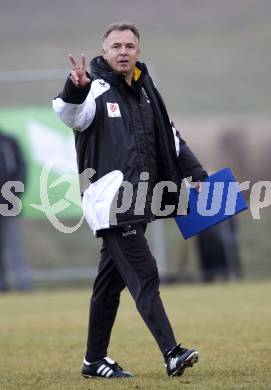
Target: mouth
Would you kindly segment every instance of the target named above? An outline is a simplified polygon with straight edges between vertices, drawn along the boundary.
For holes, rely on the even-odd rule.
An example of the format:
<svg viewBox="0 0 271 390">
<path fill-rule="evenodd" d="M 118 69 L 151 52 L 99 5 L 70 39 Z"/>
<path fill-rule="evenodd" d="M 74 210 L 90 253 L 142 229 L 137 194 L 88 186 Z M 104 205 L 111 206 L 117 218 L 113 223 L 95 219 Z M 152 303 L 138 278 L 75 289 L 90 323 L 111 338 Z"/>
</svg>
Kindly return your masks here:
<svg viewBox="0 0 271 390">
<path fill-rule="evenodd" d="M 126 60 L 119 60 L 118 63 L 119 65 L 124 66 L 129 64 L 129 60 L 128 59 Z"/>
</svg>

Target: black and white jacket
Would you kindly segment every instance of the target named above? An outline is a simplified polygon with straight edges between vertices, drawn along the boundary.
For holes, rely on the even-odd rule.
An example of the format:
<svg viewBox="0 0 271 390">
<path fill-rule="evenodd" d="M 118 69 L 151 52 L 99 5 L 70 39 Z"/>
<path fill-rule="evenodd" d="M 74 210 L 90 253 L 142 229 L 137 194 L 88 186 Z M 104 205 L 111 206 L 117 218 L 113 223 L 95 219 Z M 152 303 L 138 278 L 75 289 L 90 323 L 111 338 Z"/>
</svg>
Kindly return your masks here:
<svg viewBox="0 0 271 390">
<path fill-rule="evenodd" d="M 184 177 L 192 176 L 194 180 L 200 180 L 207 176 L 201 165 L 185 143 L 180 137 L 169 119 L 166 108 L 161 97 L 148 73 L 146 66 L 142 63 L 138 63 L 135 69 L 133 84 L 131 88 L 122 76 L 113 72 L 102 57 L 96 57 L 91 62 L 91 85 L 84 88 L 76 88 L 68 78 L 61 94 L 53 100 L 53 107 L 55 111 L 66 125 L 74 130 L 79 174 L 90 168 L 94 169 L 96 173 L 82 186 L 83 202 L 86 218 L 94 233 L 98 234 L 101 230 L 123 225 L 128 225 L 143 222 L 150 222 L 156 218 L 152 210 L 152 190 L 157 183 L 163 181 L 169 181 L 176 183 L 177 192 L 163 191 L 162 205 L 176 205 L 175 210 L 168 216 L 176 216 L 181 182 Z M 113 224 L 111 218 L 114 201 L 119 208 L 124 195 L 121 189 L 123 181 L 131 183 L 133 190 L 133 196 L 130 208 L 118 214 Z M 137 199 L 139 184 L 146 179 L 141 176 L 142 172 L 148 172 L 148 188 L 146 194 L 146 203 L 138 214 Z"/>
</svg>

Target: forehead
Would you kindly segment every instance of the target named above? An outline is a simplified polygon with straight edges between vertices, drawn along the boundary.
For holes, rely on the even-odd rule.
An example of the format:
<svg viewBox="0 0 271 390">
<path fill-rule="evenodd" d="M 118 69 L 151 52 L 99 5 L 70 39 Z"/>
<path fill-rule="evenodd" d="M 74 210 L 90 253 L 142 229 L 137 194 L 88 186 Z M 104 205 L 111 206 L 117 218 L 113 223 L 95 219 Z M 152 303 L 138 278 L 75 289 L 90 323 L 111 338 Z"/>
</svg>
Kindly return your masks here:
<svg viewBox="0 0 271 390">
<path fill-rule="evenodd" d="M 131 43 L 138 44 L 138 39 L 131 30 L 122 30 L 124 31 L 112 30 L 106 39 L 109 44 L 118 43 Z"/>
</svg>

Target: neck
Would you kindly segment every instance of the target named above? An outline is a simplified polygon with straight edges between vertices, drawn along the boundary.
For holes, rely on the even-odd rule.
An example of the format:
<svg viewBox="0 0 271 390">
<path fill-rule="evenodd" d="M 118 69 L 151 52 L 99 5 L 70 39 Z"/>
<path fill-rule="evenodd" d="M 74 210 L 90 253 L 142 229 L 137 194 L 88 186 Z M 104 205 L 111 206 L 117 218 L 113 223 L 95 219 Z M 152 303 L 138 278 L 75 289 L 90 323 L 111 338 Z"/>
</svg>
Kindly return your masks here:
<svg viewBox="0 0 271 390">
<path fill-rule="evenodd" d="M 123 77 L 124 75 L 125 80 L 129 86 L 132 86 L 133 74 L 133 72 L 128 72 L 130 73 L 123 73 Z"/>
</svg>

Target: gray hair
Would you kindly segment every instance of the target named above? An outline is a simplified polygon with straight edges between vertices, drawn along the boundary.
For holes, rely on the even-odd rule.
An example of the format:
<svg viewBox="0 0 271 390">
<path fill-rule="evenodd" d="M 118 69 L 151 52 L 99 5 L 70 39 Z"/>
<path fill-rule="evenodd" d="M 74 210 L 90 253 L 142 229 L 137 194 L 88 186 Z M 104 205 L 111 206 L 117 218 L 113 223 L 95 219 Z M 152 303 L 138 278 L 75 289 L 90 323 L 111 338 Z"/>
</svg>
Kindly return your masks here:
<svg viewBox="0 0 271 390">
<path fill-rule="evenodd" d="M 104 45 L 104 43 L 107 38 L 112 31 L 122 31 L 129 30 L 137 37 L 138 41 L 140 40 L 140 36 L 138 28 L 132 23 L 128 22 L 119 22 L 117 23 L 113 23 L 108 26 L 105 31 L 102 37 L 103 47 Z"/>
</svg>

